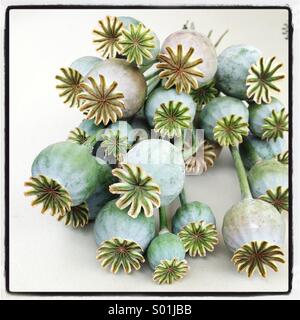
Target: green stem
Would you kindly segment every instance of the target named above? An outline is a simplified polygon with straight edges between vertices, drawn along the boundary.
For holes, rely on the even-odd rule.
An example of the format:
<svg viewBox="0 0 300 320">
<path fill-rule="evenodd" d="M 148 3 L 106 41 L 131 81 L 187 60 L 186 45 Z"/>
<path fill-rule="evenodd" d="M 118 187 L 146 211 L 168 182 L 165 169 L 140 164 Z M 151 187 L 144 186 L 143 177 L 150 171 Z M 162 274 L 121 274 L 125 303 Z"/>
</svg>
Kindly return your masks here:
<svg viewBox="0 0 300 320">
<path fill-rule="evenodd" d="M 169 232 L 168 225 L 167 215 L 167 211 L 165 206 L 161 206 L 159 209 L 159 213 L 160 227 L 160 233 L 162 233 Z"/>
<path fill-rule="evenodd" d="M 230 150 L 234 161 L 237 173 L 239 180 L 242 197 L 244 199 L 252 199 L 252 196 L 249 185 L 246 172 L 242 161 L 239 152 L 238 147 L 234 146 L 230 146 Z"/>
<path fill-rule="evenodd" d="M 179 195 L 179 199 L 180 199 L 181 206 L 183 206 L 187 203 L 186 198 L 186 194 L 184 189 L 184 187 Z"/>
</svg>

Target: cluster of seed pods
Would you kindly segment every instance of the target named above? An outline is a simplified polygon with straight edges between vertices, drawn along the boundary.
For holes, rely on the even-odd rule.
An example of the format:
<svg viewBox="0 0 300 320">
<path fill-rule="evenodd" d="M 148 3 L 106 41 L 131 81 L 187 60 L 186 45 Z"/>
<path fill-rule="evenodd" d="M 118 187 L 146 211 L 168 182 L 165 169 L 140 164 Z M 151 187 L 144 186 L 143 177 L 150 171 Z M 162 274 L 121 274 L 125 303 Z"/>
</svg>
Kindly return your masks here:
<svg viewBox="0 0 300 320">
<path fill-rule="evenodd" d="M 246 271 L 250 277 L 256 270 L 266 277 L 267 267 L 277 271 L 277 262 L 284 262 L 282 249 L 285 227 L 282 213 L 288 210 L 288 153 L 285 149 L 284 132 L 288 130 L 288 117 L 285 106 L 274 96 L 280 89 L 277 83 L 284 78 L 275 57 L 264 57 L 258 48 L 247 45 L 232 45 L 217 55 L 216 48 L 226 33 L 213 45 L 210 31 L 207 36 L 193 29 L 193 24 L 185 24 L 184 28 L 169 35 L 161 44 L 155 33 L 136 18 L 122 16 L 116 17 L 107 16 L 100 20 L 92 35 L 98 56 L 85 56 L 62 68 L 56 77 L 59 94 L 64 103 L 80 111 L 85 119 L 69 133 L 67 140 L 50 145 L 39 153 L 32 164 L 32 176 L 25 184 L 28 188 L 25 194 L 34 197 L 32 204 L 41 206 L 42 213 L 47 212 L 75 228 L 94 223 L 94 236 L 98 247 L 96 257 L 102 267 L 109 267 L 112 272 L 139 270 L 146 259 L 153 272 L 153 280 L 160 284 L 170 284 L 184 277 L 189 269 L 187 255 L 203 257 L 212 252 L 219 241 L 214 214 L 208 205 L 198 201 L 188 202 L 183 187 L 187 173 L 200 174 L 212 167 L 223 148 L 230 147 L 240 185 L 242 200 L 224 213 L 222 232 L 224 242 L 233 255 L 232 260 L 239 271 Z M 178 196 L 181 204 L 169 223 L 166 209 Z M 197 129 L 204 130 L 205 139 L 199 140 L 196 134 Z M 160 232 L 156 232 L 155 217 L 158 210 Z M 189 130 L 193 138 L 187 142 L 185 132 Z"/>
</svg>

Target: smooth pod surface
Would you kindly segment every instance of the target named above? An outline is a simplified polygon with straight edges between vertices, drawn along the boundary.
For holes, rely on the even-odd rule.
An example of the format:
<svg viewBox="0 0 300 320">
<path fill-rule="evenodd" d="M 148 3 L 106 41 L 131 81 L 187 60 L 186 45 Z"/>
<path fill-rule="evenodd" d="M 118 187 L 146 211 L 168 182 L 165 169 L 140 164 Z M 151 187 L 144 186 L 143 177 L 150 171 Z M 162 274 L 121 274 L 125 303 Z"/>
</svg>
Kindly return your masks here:
<svg viewBox="0 0 300 320">
<path fill-rule="evenodd" d="M 222 119 L 224 117 L 232 115 L 241 116 L 245 122 L 248 122 L 249 114 L 248 109 L 243 102 L 235 98 L 229 97 L 217 97 L 208 103 L 200 114 L 200 122 L 199 124 L 201 129 L 204 129 L 204 133 L 207 139 L 214 141 L 214 133 L 213 131 L 216 125 L 218 120 Z"/>
<path fill-rule="evenodd" d="M 71 197 L 73 206 L 80 204 L 93 194 L 96 188 L 100 177 L 104 170 L 103 166 L 97 162 L 95 158 L 91 155 L 85 146 L 74 143 L 68 141 L 64 141 L 50 145 L 40 152 L 38 156 L 35 159 L 32 166 L 32 176 L 44 175 L 55 180 L 65 188 L 69 193 Z"/>
<path fill-rule="evenodd" d="M 248 71 L 250 67 L 258 61 L 262 54 L 260 50 L 252 46 L 246 45 L 235 45 L 227 48 L 218 56 L 218 69 L 216 73 L 216 82 L 217 86 L 221 91 L 227 95 L 244 100 L 247 100 L 247 96 L 246 93 L 247 89 L 246 84 L 246 79 L 248 75 Z"/>
<path fill-rule="evenodd" d="M 111 124 L 104 130 L 104 134 L 106 134 L 111 130 L 115 133 L 118 129 L 121 137 L 127 137 L 129 143 L 131 144 L 134 140 L 134 138 L 132 132 L 133 129 L 131 125 L 126 121 L 121 120 Z"/>
<path fill-rule="evenodd" d="M 286 150 L 286 145 L 285 140 L 280 138 L 275 141 L 273 139 L 268 141 L 261 139 L 253 135 L 249 135 L 243 139 L 243 142 L 239 146 L 239 151 L 245 167 L 248 170 L 250 170 L 260 158 L 262 160 L 269 160 L 275 157 Z"/>
<path fill-rule="evenodd" d="M 205 204 L 198 201 L 192 201 L 194 202 L 187 203 L 178 208 L 175 213 L 173 217 L 172 222 L 173 233 L 178 234 L 184 227 L 190 223 L 203 221 L 207 223 L 216 225 L 216 220 L 210 207 Z"/>
<path fill-rule="evenodd" d="M 160 187 L 161 194 L 160 192 L 161 205 L 169 205 L 179 194 L 183 188 L 185 177 L 185 167 L 183 158 L 180 150 L 169 142 L 164 140 L 154 139 L 150 140 L 144 140 L 134 146 L 127 154 L 127 161 L 129 164 L 140 165 L 153 179 Z"/>
<path fill-rule="evenodd" d="M 85 56 L 75 60 L 71 65 L 71 68 L 76 70 L 84 77 L 91 71 L 96 64 L 102 61 L 100 58 L 92 56 Z"/>
<path fill-rule="evenodd" d="M 171 260 L 176 257 L 179 260 L 183 260 L 185 257 L 185 249 L 180 239 L 177 235 L 167 232 L 159 235 L 151 241 L 147 251 L 147 259 L 150 266 L 153 270 L 160 264 L 162 260 Z"/>
<path fill-rule="evenodd" d="M 123 93 L 124 97 L 123 101 L 124 103 L 125 109 L 123 109 L 123 118 L 126 119 L 132 116 L 143 106 L 146 96 L 147 89 L 146 82 L 144 77 L 137 67 L 133 65 L 122 59 L 114 59 L 116 58 L 102 61 L 95 65 L 93 69 L 89 73 L 86 77 L 93 77 L 98 83 L 99 79 L 99 75 L 103 75 L 106 81 L 106 84 L 109 85 L 115 81 L 118 85 L 115 91 Z"/>
<path fill-rule="evenodd" d="M 248 178 L 252 193 L 255 198 L 265 194 L 269 190 L 273 190 L 280 186 L 284 188 L 288 188 L 288 166 L 281 163 L 274 159 L 261 161 L 255 164 L 248 173 Z"/>
<path fill-rule="evenodd" d="M 272 97 L 271 103 L 267 104 L 265 103 L 259 104 L 251 103 L 249 106 L 249 126 L 252 133 L 259 137 L 261 137 L 263 133 L 263 126 L 265 123 L 265 119 L 271 116 L 272 115 L 272 111 L 278 112 L 285 107 L 283 105 L 277 98 Z"/>
<path fill-rule="evenodd" d="M 145 115 L 148 122 L 151 127 L 154 127 L 153 119 L 156 111 L 162 103 L 166 104 L 171 101 L 177 102 L 181 102 L 185 106 L 189 108 L 189 114 L 191 117 L 191 121 L 194 119 L 196 111 L 197 106 L 192 97 L 185 93 L 177 93 L 175 89 L 169 89 L 167 90 L 162 87 L 159 87 L 152 92 L 149 96 L 146 102 L 144 109 Z"/>
<path fill-rule="evenodd" d="M 162 45 L 161 53 L 166 53 L 166 47 L 171 47 L 176 53 L 177 49 L 177 45 L 181 44 L 183 47 L 183 51 L 186 53 L 191 47 L 194 48 L 194 52 L 192 56 L 192 61 L 200 58 L 204 61 L 196 67 L 196 70 L 201 72 L 205 75 L 202 77 L 196 77 L 199 84 L 207 83 L 212 80 L 217 70 L 217 56 L 216 51 L 214 46 L 208 38 L 204 35 L 198 32 L 189 30 L 180 30 L 169 35 L 165 40 Z"/>
<path fill-rule="evenodd" d="M 282 215 L 270 204 L 261 200 L 255 199 L 245 199 L 233 206 L 226 213 L 224 217 L 222 230 L 224 242 L 229 249 L 233 252 L 240 248 L 242 246 L 252 241 L 264 241 L 281 246 L 284 242 L 285 224 Z"/>
<path fill-rule="evenodd" d="M 87 203 L 89 211 L 89 218 L 90 220 L 94 220 L 96 216 L 103 206 L 108 202 L 116 197 L 116 196 L 109 192 L 109 185 L 113 184 L 115 181 L 115 179 L 112 174 L 112 169 L 106 162 L 99 158 L 97 158 L 98 163 L 99 163 L 103 166 L 103 170 L 101 175 L 99 176 L 98 183 L 97 187 L 94 193 L 87 199 Z"/>
<path fill-rule="evenodd" d="M 105 205 L 99 212 L 96 217 L 94 228 L 94 234 L 97 245 L 99 245 L 104 241 L 117 237 L 124 239 L 133 241 L 140 245 L 143 250 L 145 250 L 150 242 L 155 236 L 155 221 L 154 216 L 148 218 L 142 214 L 135 218 L 130 217 L 127 213 L 127 209 L 123 210 L 119 209 L 116 205 L 116 201 L 112 200 Z"/>
</svg>

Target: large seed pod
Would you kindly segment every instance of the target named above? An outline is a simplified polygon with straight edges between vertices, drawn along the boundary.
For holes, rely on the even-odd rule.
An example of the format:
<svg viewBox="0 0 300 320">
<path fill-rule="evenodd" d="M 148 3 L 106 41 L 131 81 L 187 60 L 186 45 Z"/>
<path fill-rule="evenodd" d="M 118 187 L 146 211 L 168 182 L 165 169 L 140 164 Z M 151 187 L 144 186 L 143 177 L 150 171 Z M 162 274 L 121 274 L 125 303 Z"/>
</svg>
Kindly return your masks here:
<svg viewBox="0 0 300 320">
<path fill-rule="evenodd" d="M 209 102 L 200 114 L 200 120 L 199 124 L 200 128 L 204 129 L 204 133 L 207 139 L 217 142 L 221 145 L 226 146 L 231 145 L 235 145 L 242 142 L 243 136 L 248 135 L 248 121 L 249 115 L 248 110 L 244 103 L 236 98 L 228 97 L 217 97 Z"/>
<path fill-rule="evenodd" d="M 200 33 L 195 31 L 187 30 L 180 30 L 169 35 L 165 40 L 162 45 L 162 49 L 161 50 L 162 54 L 167 54 L 167 47 L 171 48 L 175 52 L 177 51 L 178 45 L 181 45 L 184 53 L 187 53 L 190 48 L 194 49 L 193 53 L 188 62 L 193 61 L 197 59 L 201 59 L 203 60 L 199 65 L 195 66 L 195 70 L 202 73 L 204 75 L 201 77 L 196 77 L 196 81 L 200 84 L 206 83 L 212 80 L 217 70 L 217 57 L 214 45 L 211 42 L 207 37 Z"/>
<path fill-rule="evenodd" d="M 134 146 L 127 154 L 127 163 L 141 166 L 146 172 L 146 173 L 152 177 L 155 183 L 159 185 L 160 189 L 160 194 L 161 206 L 169 205 L 179 194 L 183 188 L 185 176 L 184 161 L 180 150 L 169 142 L 164 140 L 154 139 L 149 140 L 144 140 Z"/>
<path fill-rule="evenodd" d="M 253 103 L 249 105 L 249 126 L 252 133 L 261 138 L 265 140 L 276 140 L 283 137 L 284 132 L 288 131 L 288 115 L 282 103 L 277 99 L 273 97 L 270 103 L 266 103 L 258 104 Z"/>
<path fill-rule="evenodd" d="M 127 210 L 121 210 L 116 206 L 115 199 L 109 202 L 101 209 L 96 218 L 94 226 L 94 234 L 96 243 L 99 247 L 97 253 L 97 260 L 100 260 L 102 266 L 105 267 L 109 265 L 111 266 L 111 270 L 114 274 L 122 267 L 125 273 L 130 273 L 134 269 L 139 270 L 141 265 L 144 261 L 143 253 L 146 249 L 148 245 L 155 235 L 155 221 L 154 217 L 146 218 L 143 214 L 134 219 L 127 214 Z"/>
<path fill-rule="evenodd" d="M 284 241 L 285 227 L 283 218 L 273 206 L 259 199 L 244 199 L 235 205 L 229 210 L 226 213 L 224 217 L 222 230 L 224 242 L 229 249 L 233 252 L 240 248 L 244 245 L 253 241 L 265 241 L 282 247 Z"/>
<path fill-rule="evenodd" d="M 246 80 L 248 76 L 250 67 L 257 62 L 259 58 L 262 54 L 260 50 L 254 47 L 247 45 L 236 45 L 226 48 L 218 57 L 218 69 L 216 73 L 216 84 L 219 89 L 220 90 L 227 95 L 243 100 L 247 100 L 247 91 Z"/>
<path fill-rule="evenodd" d="M 122 118 L 126 119 L 132 116 L 143 106 L 146 95 L 147 88 L 145 79 L 137 67 L 134 66 L 126 61 L 122 59 L 111 59 L 102 61 L 95 66 L 89 73 L 86 77 L 91 77 L 98 80 L 100 74 L 104 77 L 106 82 L 109 84 L 116 82 L 117 84 L 116 90 L 124 95 L 123 102 L 124 102 L 124 106 Z"/>
<path fill-rule="evenodd" d="M 284 139 L 277 139 L 276 141 L 272 140 L 269 141 L 263 140 L 253 135 L 248 135 L 250 136 L 245 137 L 243 141 L 239 146 L 241 156 L 244 165 L 247 170 L 250 170 L 253 165 L 257 162 L 261 160 L 269 160 L 283 153 L 286 149 L 286 144 Z"/>
<path fill-rule="evenodd" d="M 185 250 L 183 245 L 179 237 L 167 231 L 165 231 L 160 233 L 157 237 L 153 239 L 148 248 L 147 253 L 147 259 L 150 266 L 153 271 L 154 269 L 153 279 L 160 284 L 172 284 L 173 282 L 182 278 L 185 276 L 188 270 L 188 266 L 185 257 Z"/>
<path fill-rule="evenodd" d="M 273 206 L 263 201 L 254 199 L 245 199 L 232 207 L 224 216 L 222 232 L 224 241 L 226 245 L 234 254 L 232 260 L 239 272 L 246 271 L 249 278 L 257 270 L 265 278 L 267 274 L 267 266 L 277 272 L 278 270 L 276 263 L 284 263 L 282 248 L 284 240 L 285 226 L 283 218 Z"/>
<path fill-rule="evenodd" d="M 272 204 L 280 211 L 284 210 L 288 210 L 289 199 L 288 198 L 288 166 L 279 162 L 275 159 L 270 160 L 266 160 L 258 162 L 252 167 L 248 173 L 248 178 L 252 193 L 255 198 L 260 198 Z"/>
<path fill-rule="evenodd" d="M 171 101 L 179 103 L 188 108 L 188 114 L 191 119 L 191 124 L 195 116 L 196 108 L 196 104 L 191 96 L 185 93 L 177 93 L 175 89 L 171 89 L 167 90 L 161 87 L 159 87 L 152 92 L 148 98 L 146 102 L 144 110 L 147 120 L 149 124 L 153 129 L 156 123 L 154 121 L 155 114 L 158 108 L 163 104 L 168 105 Z M 176 113 L 175 116 L 176 118 Z"/>
<path fill-rule="evenodd" d="M 79 205 L 88 199 L 94 192 L 101 178 L 104 168 L 90 153 L 86 146 L 66 141 L 53 144 L 41 151 L 35 159 L 32 166 L 32 174 L 31 181 L 26 183 L 32 189 L 25 194 L 37 197 L 32 204 L 43 204 L 42 213 L 48 209 L 52 210 L 53 215 L 57 213 L 63 216 L 68 211 L 70 211 L 70 207 Z"/>
</svg>

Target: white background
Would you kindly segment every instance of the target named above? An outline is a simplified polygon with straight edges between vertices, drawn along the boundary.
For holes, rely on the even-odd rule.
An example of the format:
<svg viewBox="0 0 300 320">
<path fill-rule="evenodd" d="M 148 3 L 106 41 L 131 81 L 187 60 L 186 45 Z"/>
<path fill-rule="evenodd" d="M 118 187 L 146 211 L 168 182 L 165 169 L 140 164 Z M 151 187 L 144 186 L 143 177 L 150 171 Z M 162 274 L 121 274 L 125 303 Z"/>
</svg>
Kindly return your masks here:
<svg viewBox="0 0 300 320">
<path fill-rule="evenodd" d="M 29 177 L 31 163 L 35 155 L 48 144 L 65 139 L 67 132 L 80 122 L 81 114 L 75 110 L 70 110 L 63 105 L 56 92 L 54 76 L 60 67 L 68 65 L 76 58 L 85 55 L 96 55 L 91 33 L 98 19 L 108 14 L 127 14 L 123 12 L 116 12 L 100 10 L 68 11 L 16 11 L 11 13 L 11 83 L 10 102 L 11 172 L 10 261 L 11 289 L 17 291 L 196 291 L 287 291 L 287 264 L 281 268 L 279 273 L 271 273 L 267 280 L 256 277 L 249 281 L 244 274 L 238 275 L 230 262 L 230 257 L 221 240 L 215 253 L 203 259 L 189 259 L 191 270 L 186 278 L 172 286 L 158 286 L 151 281 L 151 273 L 146 266 L 143 272 L 127 275 L 112 276 L 108 271 L 100 269 L 95 259 L 95 246 L 91 230 L 72 230 L 55 221 L 52 217 L 40 215 L 37 208 L 31 208 L 29 199 L 23 197 L 24 188 L 22 183 Z M 129 14 L 143 21 L 146 25 L 154 30 L 162 41 L 169 33 L 181 28 L 186 19 L 194 20 L 197 30 L 207 33 L 212 27 L 215 31 L 214 38 L 229 27 L 230 31 L 220 46 L 219 51 L 232 44 L 247 43 L 258 47 L 268 56 L 274 54 L 287 66 L 287 42 L 281 33 L 282 24 L 287 21 L 287 12 L 226 10 L 158 11 L 138 11 L 130 10 Z M 223 152 L 215 168 L 202 177 L 187 177 L 186 189 L 190 200 L 198 200 L 208 203 L 214 211 L 220 228 L 225 211 L 239 199 L 239 190 L 232 162 L 227 152 Z M 287 104 L 287 80 L 280 99 Z M 170 214 L 178 204 L 174 203 Z"/>
</svg>

